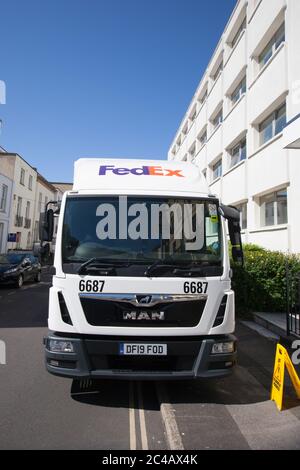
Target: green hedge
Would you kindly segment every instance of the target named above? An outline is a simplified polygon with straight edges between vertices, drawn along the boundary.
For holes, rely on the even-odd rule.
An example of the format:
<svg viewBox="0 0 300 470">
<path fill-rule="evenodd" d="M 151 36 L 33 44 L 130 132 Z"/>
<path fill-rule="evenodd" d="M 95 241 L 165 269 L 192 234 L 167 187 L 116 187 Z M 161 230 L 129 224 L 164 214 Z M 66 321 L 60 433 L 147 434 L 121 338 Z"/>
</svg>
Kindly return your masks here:
<svg viewBox="0 0 300 470">
<path fill-rule="evenodd" d="M 300 260 L 299 256 L 285 254 L 281 252 L 270 251 L 258 246 L 248 244 L 243 246 L 245 261 L 244 267 L 239 266 L 232 263 L 233 273 L 232 285 L 236 295 L 236 310 L 237 314 L 243 314 L 255 311 L 276 312 L 286 312 L 286 271 L 288 268 L 291 290 L 294 298 L 296 286 L 295 279 L 300 273 Z"/>
</svg>

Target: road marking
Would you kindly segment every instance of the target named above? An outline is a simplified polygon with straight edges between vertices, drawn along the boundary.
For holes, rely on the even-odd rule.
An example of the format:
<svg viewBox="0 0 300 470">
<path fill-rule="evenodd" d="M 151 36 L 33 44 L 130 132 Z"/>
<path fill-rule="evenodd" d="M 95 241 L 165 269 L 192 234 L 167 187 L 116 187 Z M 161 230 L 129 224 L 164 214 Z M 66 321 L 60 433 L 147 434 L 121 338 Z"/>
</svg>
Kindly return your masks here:
<svg viewBox="0 0 300 470">
<path fill-rule="evenodd" d="M 145 415 L 144 404 L 143 399 L 141 382 L 139 382 L 138 385 L 138 402 L 139 410 L 140 428 L 141 436 L 142 450 L 147 450 L 149 449 L 148 445 L 148 441 L 146 428 Z"/>
<path fill-rule="evenodd" d="M 181 437 L 176 420 L 174 412 L 169 402 L 169 400 L 165 386 L 160 383 L 156 383 L 156 390 L 160 407 L 163 422 L 165 427 L 168 446 L 170 450 L 184 450 L 184 448 Z"/>
<path fill-rule="evenodd" d="M 129 385 L 129 424 L 130 444 L 130 450 L 136 450 L 136 432 L 135 419 L 134 398 L 134 393 L 133 382 L 130 382 Z"/>
<path fill-rule="evenodd" d="M 9 292 L 8 295 L 12 295 L 16 293 L 16 291 L 12 291 L 14 292 Z"/>
</svg>

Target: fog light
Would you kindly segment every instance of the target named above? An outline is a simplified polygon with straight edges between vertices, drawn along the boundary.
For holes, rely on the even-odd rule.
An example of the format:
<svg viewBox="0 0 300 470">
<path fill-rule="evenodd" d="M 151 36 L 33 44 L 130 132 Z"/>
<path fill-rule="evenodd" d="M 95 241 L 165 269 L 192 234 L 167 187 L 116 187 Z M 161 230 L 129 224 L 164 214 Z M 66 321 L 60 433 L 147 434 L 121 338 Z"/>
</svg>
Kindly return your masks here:
<svg viewBox="0 0 300 470">
<path fill-rule="evenodd" d="M 48 350 L 52 352 L 63 353 L 73 353 L 74 351 L 73 345 L 72 342 L 63 340 L 49 339 L 48 342 Z"/>
<path fill-rule="evenodd" d="M 234 342 L 232 341 L 228 342 L 219 342 L 214 344 L 212 348 L 212 354 L 225 354 L 234 352 Z"/>
</svg>

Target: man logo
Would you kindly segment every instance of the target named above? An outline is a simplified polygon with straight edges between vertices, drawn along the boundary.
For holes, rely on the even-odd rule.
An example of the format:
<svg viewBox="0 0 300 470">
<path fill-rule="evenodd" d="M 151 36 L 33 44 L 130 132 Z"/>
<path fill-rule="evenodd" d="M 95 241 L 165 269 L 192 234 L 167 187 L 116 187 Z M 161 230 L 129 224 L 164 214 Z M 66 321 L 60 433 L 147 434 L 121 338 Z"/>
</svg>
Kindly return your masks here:
<svg viewBox="0 0 300 470">
<path fill-rule="evenodd" d="M 165 320 L 165 314 L 163 311 L 157 312 L 153 311 L 155 312 L 139 311 L 141 312 L 133 311 L 125 311 L 127 312 L 123 312 L 123 320 L 142 321 L 140 320 L 153 321 L 161 321 Z"/>
<path fill-rule="evenodd" d="M 135 295 L 137 304 L 141 304 L 145 305 L 146 304 L 150 304 L 152 299 L 152 296 L 148 295 L 144 296 L 136 296 Z"/>
</svg>

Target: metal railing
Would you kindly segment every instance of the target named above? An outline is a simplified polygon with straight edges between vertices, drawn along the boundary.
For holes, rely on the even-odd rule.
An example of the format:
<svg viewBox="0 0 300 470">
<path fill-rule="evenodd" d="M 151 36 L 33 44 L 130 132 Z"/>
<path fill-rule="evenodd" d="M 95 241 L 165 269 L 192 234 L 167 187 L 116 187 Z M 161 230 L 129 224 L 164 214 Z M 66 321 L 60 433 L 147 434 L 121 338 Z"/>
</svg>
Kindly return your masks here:
<svg viewBox="0 0 300 470">
<path fill-rule="evenodd" d="M 23 225 L 23 217 L 18 215 L 16 215 L 15 220 L 15 226 L 18 227 L 22 227 Z"/>
<path fill-rule="evenodd" d="M 24 228 L 30 228 L 31 224 L 31 219 L 25 218 Z"/>
<path fill-rule="evenodd" d="M 286 319 L 287 325 L 287 336 L 293 336 L 300 337 L 300 273 L 292 276 L 287 265 L 286 270 L 286 277 L 287 311 Z"/>
</svg>

